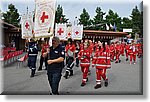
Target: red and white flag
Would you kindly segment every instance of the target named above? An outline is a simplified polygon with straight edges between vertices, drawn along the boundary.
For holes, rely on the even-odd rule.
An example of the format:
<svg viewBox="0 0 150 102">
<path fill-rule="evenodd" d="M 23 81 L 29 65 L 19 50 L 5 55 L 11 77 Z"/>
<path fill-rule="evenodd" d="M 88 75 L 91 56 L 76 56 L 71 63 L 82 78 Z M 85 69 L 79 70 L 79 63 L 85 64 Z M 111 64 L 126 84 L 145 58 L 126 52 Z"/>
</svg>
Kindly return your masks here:
<svg viewBox="0 0 150 102">
<path fill-rule="evenodd" d="M 68 26 L 66 30 L 67 35 L 67 39 L 72 38 L 72 27 L 70 26 Z"/>
<path fill-rule="evenodd" d="M 83 25 L 76 25 L 72 27 L 72 38 L 76 40 L 82 40 L 83 32 Z"/>
<path fill-rule="evenodd" d="M 52 36 L 53 32 L 54 24 L 55 16 L 56 0 L 35 0 L 36 8 L 35 16 L 34 31 L 34 37 L 37 38 L 48 37 Z"/>
<path fill-rule="evenodd" d="M 55 31 L 55 36 L 59 37 L 60 40 L 67 40 L 66 37 L 66 24 L 56 24 Z"/>
<path fill-rule="evenodd" d="M 22 15 L 21 20 L 21 27 L 22 35 L 22 39 L 31 38 L 33 37 L 32 30 L 33 32 L 33 17 L 31 13 L 27 14 Z"/>
</svg>

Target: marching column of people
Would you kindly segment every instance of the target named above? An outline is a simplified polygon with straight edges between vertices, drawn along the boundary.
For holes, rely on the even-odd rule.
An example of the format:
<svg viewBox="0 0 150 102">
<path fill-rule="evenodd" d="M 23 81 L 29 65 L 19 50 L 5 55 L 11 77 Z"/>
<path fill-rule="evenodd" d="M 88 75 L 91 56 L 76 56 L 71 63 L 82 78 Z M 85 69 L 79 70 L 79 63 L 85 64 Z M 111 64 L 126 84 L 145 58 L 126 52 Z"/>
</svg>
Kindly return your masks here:
<svg viewBox="0 0 150 102">
<path fill-rule="evenodd" d="M 137 55 L 139 59 L 143 54 L 143 47 L 141 43 L 138 43 L 136 45 L 133 39 L 132 43 L 118 42 L 120 41 L 112 42 L 109 46 L 107 42 L 103 42 L 103 43 L 99 41 L 94 43 L 90 40 L 86 39 L 84 42 L 82 39 L 81 43 L 77 41 L 75 47 L 75 45 L 72 39 L 68 39 L 68 44 L 62 48 L 62 44 L 59 44 L 59 38 L 55 37 L 54 37 L 52 41 L 52 48 L 51 46 L 50 48 L 48 44 L 43 44 L 41 52 L 40 66 L 39 69 L 40 71 L 42 68 L 43 62 L 45 58 L 45 64 L 46 68 L 48 71 L 48 79 L 50 86 L 52 90 L 52 94 L 60 94 L 58 93 L 59 81 L 60 83 L 62 69 L 64 68 L 64 60 L 66 57 L 66 63 L 65 76 L 64 74 L 65 79 L 69 78 L 69 76 L 73 76 L 73 68 L 76 61 L 76 67 L 80 66 L 82 74 L 82 80 L 81 85 L 82 87 L 86 85 L 88 80 L 90 68 L 90 67 L 92 63 L 92 68 L 96 68 L 96 85 L 93 87 L 96 89 L 101 88 L 103 84 L 102 83 L 102 78 L 104 81 L 104 86 L 107 87 L 108 85 L 107 69 L 111 68 L 111 61 L 112 63 L 115 59 L 115 63 L 119 63 L 121 62 L 121 58 L 119 57 L 126 55 L 124 60 L 128 61 L 129 58 L 129 64 L 136 64 L 136 57 Z M 28 62 L 28 66 L 31 70 L 31 77 L 34 77 L 36 70 L 36 61 L 38 52 L 38 48 L 36 43 L 33 39 L 29 42 L 28 53 L 29 57 Z M 49 50 L 45 49 L 49 48 Z M 65 54 L 66 51 L 66 56 Z"/>
</svg>

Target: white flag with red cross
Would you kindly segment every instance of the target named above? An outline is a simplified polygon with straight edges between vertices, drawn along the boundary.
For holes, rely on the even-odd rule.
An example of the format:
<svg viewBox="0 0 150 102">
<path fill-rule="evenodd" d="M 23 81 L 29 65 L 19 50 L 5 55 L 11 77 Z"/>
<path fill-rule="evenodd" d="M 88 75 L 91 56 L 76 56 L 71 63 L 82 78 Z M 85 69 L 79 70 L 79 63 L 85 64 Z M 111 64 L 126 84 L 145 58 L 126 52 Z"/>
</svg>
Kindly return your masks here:
<svg viewBox="0 0 150 102">
<path fill-rule="evenodd" d="M 72 27 L 70 26 L 68 26 L 66 30 L 67 36 L 66 35 L 67 39 L 72 38 Z"/>
<path fill-rule="evenodd" d="M 72 27 L 72 38 L 76 40 L 82 40 L 83 32 L 83 25 L 76 25 Z"/>
<path fill-rule="evenodd" d="M 56 24 L 55 31 L 55 36 L 59 37 L 60 40 L 67 40 L 66 37 L 66 24 Z"/>
<path fill-rule="evenodd" d="M 33 32 L 33 16 L 30 12 L 29 14 L 25 14 L 21 16 L 21 27 L 22 39 L 31 38 L 33 37 L 32 30 Z"/>
<path fill-rule="evenodd" d="M 49 37 L 53 35 L 54 22 L 55 18 L 55 12 L 56 4 L 56 0 L 35 0 L 36 7 L 35 16 L 34 31 L 34 37 L 37 38 Z"/>
</svg>

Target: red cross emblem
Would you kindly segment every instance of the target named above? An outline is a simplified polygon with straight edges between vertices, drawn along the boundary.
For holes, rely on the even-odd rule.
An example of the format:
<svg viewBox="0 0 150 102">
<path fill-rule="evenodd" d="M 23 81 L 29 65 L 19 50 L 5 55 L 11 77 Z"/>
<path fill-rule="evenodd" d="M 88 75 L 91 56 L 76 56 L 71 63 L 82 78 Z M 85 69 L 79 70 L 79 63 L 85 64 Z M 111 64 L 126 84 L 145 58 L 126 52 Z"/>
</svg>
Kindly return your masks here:
<svg viewBox="0 0 150 102">
<path fill-rule="evenodd" d="M 62 35 L 60 34 L 65 32 L 61 29 L 63 28 L 58 28 L 60 29 L 56 32 L 60 35 Z"/>
<path fill-rule="evenodd" d="M 71 36 L 71 33 L 69 31 L 68 35 Z"/>
<path fill-rule="evenodd" d="M 25 25 L 26 29 L 29 29 L 29 25 L 27 21 Z"/>
<path fill-rule="evenodd" d="M 74 33 L 77 35 L 80 33 L 77 31 Z"/>
<path fill-rule="evenodd" d="M 43 24 L 45 21 L 45 19 L 48 19 L 48 15 L 47 14 L 46 16 L 44 11 L 40 19 L 42 22 Z"/>
</svg>

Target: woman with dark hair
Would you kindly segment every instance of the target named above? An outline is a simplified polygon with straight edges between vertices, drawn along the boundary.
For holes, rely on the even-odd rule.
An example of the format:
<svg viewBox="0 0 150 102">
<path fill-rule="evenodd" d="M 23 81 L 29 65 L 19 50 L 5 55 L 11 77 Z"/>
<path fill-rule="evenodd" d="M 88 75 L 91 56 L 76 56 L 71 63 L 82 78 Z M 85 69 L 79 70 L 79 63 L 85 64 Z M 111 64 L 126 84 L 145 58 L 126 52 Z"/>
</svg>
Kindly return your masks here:
<svg viewBox="0 0 150 102">
<path fill-rule="evenodd" d="M 105 43 L 103 43 L 103 47 L 95 52 L 92 63 L 92 67 L 94 67 L 95 65 L 96 69 L 96 83 L 97 83 L 95 87 L 94 88 L 96 89 L 101 88 L 101 78 L 103 78 L 105 82 L 104 86 L 105 85 L 106 88 L 108 85 L 108 79 L 106 75 L 106 69 L 110 68 L 111 65 L 110 60 L 110 54 L 108 50 L 109 49 L 106 49 Z"/>
</svg>

